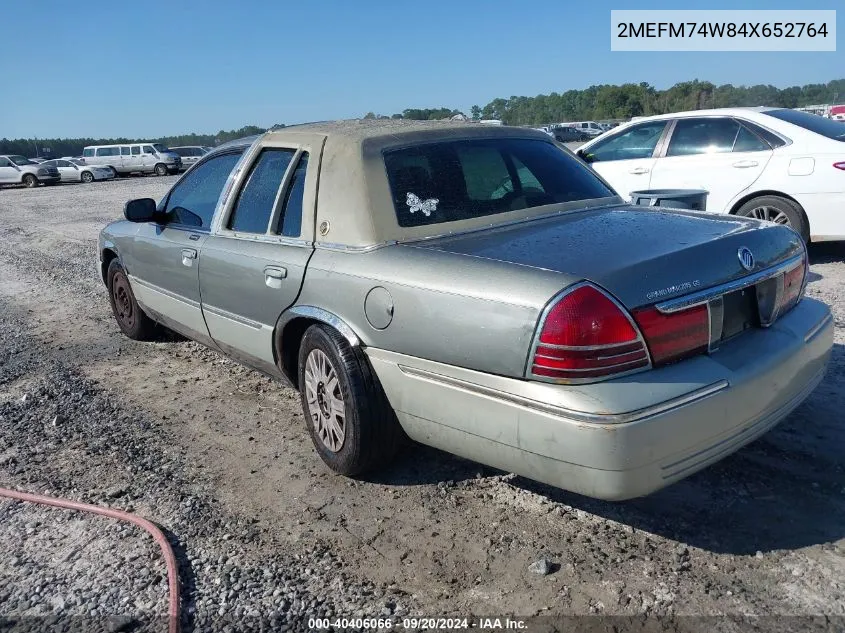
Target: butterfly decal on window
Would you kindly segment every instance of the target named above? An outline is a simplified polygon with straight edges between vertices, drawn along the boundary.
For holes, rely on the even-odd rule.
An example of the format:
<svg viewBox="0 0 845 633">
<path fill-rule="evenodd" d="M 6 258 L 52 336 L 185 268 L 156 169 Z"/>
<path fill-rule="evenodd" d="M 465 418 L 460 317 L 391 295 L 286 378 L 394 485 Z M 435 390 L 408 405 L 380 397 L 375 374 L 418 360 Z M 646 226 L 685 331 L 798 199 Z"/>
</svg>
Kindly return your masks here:
<svg viewBox="0 0 845 633">
<path fill-rule="evenodd" d="M 432 212 L 437 210 L 437 208 L 440 199 L 434 198 L 423 200 L 415 194 L 409 191 L 406 195 L 406 203 L 412 213 L 420 211 L 426 216 L 430 216 Z"/>
</svg>

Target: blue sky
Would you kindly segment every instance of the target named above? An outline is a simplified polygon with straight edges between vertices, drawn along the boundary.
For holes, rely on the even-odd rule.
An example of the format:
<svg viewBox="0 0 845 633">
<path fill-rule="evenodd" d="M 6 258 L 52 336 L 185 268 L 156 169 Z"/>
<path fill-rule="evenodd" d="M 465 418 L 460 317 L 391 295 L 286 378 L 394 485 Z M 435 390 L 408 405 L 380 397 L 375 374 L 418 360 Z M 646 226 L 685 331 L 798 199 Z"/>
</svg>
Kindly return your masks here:
<svg viewBox="0 0 845 633">
<path fill-rule="evenodd" d="M 2 11 L 4 54 L 0 59 L 0 91 L 5 96 L 0 113 L 0 137 L 152 137 L 189 132 L 211 132 L 251 124 L 260 125 L 363 116 L 369 110 L 388 115 L 408 107 L 453 107 L 465 110 L 498 97 L 558 92 L 601 83 L 648 82 L 660 89 L 694 77 L 716 83 L 798 85 L 845 77 L 845 43 L 840 35 L 837 53 L 634 53 L 610 52 L 610 9 L 620 9 L 839 9 L 837 31 L 845 33 L 845 9 L 840 0 L 673 1 L 643 0 L 639 3 L 553 0 L 504 1 L 375 1 L 207 0 L 145 0 L 141 2 L 4 2 Z"/>
</svg>

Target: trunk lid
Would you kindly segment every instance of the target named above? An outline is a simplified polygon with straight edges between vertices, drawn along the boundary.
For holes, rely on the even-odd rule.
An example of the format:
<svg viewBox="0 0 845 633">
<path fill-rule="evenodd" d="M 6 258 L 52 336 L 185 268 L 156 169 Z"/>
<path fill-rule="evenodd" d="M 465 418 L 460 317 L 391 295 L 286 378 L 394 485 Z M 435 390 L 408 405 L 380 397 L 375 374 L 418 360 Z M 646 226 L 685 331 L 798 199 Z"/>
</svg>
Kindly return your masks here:
<svg viewBox="0 0 845 633">
<path fill-rule="evenodd" d="M 800 236 L 786 227 L 735 216 L 622 205 L 606 208 L 564 213 L 558 216 L 418 243 L 413 246 L 485 258 L 564 273 L 573 277 L 590 281 L 610 291 L 629 309 L 661 302 L 739 279 L 778 264 L 803 252 Z M 740 263 L 739 250 L 748 248 L 755 258 L 751 272 Z"/>
</svg>

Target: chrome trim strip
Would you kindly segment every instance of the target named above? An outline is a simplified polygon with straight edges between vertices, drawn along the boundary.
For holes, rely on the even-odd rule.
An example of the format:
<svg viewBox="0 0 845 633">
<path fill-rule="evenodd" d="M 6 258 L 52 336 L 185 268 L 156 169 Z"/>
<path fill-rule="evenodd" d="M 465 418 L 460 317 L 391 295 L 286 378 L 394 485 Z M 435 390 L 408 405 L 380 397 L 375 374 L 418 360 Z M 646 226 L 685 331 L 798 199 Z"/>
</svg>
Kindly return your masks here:
<svg viewBox="0 0 845 633">
<path fill-rule="evenodd" d="M 599 424 L 618 424 L 635 422 L 682 407 L 710 396 L 729 387 L 728 380 L 721 380 L 683 395 L 646 408 L 618 414 L 597 414 L 574 410 L 549 404 L 507 392 L 503 392 L 495 389 L 457 378 L 399 364 L 399 369 L 406 375 L 465 390 L 498 400 L 544 413 L 563 417 L 580 422 Z"/>
<path fill-rule="evenodd" d="M 640 341 L 636 339 L 623 343 L 616 343 L 600 345 L 586 346 L 573 346 L 557 345 L 540 342 L 539 346 L 545 347 L 553 349 L 558 349 L 568 351 L 612 350 L 615 348 L 624 347 L 636 344 Z M 636 348 L 630 351 L 638 351 Z"/>
<path fill-rule="evenodd" d="M 590 282 L 582 281 L 569 286 L 552 297 L 543 309 L 532 339 L 532 342 L 523 373 L 524 377 L 537 381 L 556 384 L 581 384 L 598 382 L 652 369 L 651 357 L 644 338 L 639 327 L 625 307 L 607 291 Z M 534 375 L 532 369 L 538 346 L 548 346 L 540 342 L 540 337 L 546 320 L 553 307 L 566 296 L 578 289 L 586 286 L 592 287 L 608 298 L 625 316 L 637 335 L 635 340 L 619 344 L 578 348 L 573 349 L 603 349 L 639 343 L 646 352 L 647 358 L 647 364 L 643 366 L 605 376 L 597 376 L 586 378 L 557 378 Z"/>
<path fill-rule="evenodd" d="M 721 295 L 748 287 L 781 274 L 802 261 L 803 255 L 797 255 L 775 266 L 741 278 L 736 280 L 656 304 L 656 309 L 662 313 L 668 314 L 680 311 L 706 302 Z"/>
<path fill-rule="evenodd" d="M 814 326 L 805 334 L 804 338 L 804 342 L 808 343 L 818 335 L 829 323 L 833 321 L 833 315 L 829 312 L 827 316 Z"/>
<path fill-rule="evenodd" d="M 314 249 L 356 253 L 365 253 L 389 246 L 399 243 L 395 240 L 360 246 L 346 245 L 346 244 L 331 242 L 314 242 Z"/>
<path fill-rule="evenodd" d="M 298 316 L 310 318 L 323 322 L 331 326 L 340 332 L 347 340 L 352 347 L 359 347 L 361 343 L 357 335 L 349 325 L 336 315 L 323 309 L 313 306 L 302 305 L 295 306 L 286 311 L 285 315 L 292 314 Z M 291 319 L 287 318 L 286 322 Z"/>
<path fill-rule="evenodd" d="M 587 360 L 608 360 L 628 356 L 632 354 L 637 354 L 641 357 L 636 360 L 647 359 L 647 355 L 644 349 L 641 348 L 617 354 L 598 356 Z M 551 356 L 543 354 L 535 354 L 534 358 L 544 358 L 552 360 L 563 360 L 559 357 Z"/>
<path fill-rule="evenodd" d="M 714 298 L 707 302 L 709 322 L 709 339 L 708 352 L 716 351 L 719 347 L 723 332 L 724 324 L 724 299 L 720 296 Z"/>
<path fill-rule="evenodd" d="M 132 275 L 127 275 L 131 283 L 136 283 L 149 289 L 197 309 L 200 309 L 200 303 L 196 301 L 187 298 L 172 291 L 160 287 L 154 284 L 150 283 Z"/>
<path fill-rule="evenodd" d="M 617 364 L 590 368 L 560 368 L 550 367 L 543 365 L 537 365 L 536 360 L 532 365 L 532 379 L 539 378 L 550 378 L 554 380 L 571 379 L 567 377 L 556 378 L 549 376 L 534 374 L 533 370 L 535 366 L 547 371 L 557 371 L 567 373 L 579 373 L 592 372 L 604 370 L 615 370 L 621 368 L 629 367 L 635 365 L 639 368 L 640 364 L 644 362 L 648 363 L 648 357 L 644 354 L 641 358 Z M 604 378 L 617 377 L 616 373 L 606 376 L 598 376 L 598 378 Z"/>
<path fill-rule="evenodd" d="M 220 308 L 207 304 L 203 304 L 202 309 L 215 315 L 247 326 L 251 328 L 259 330 L 264 326 L 260 323 Z"/>
</svg>

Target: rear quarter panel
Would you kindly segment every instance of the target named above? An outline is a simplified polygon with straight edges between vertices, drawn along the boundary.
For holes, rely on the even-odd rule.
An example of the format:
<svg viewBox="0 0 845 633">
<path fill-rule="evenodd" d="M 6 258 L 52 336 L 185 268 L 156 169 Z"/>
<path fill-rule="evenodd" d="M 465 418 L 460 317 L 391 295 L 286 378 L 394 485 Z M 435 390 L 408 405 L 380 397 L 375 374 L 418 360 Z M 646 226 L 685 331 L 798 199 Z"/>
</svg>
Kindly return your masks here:
<svg viewBox="0 0 845 633">
<path fill-rule="evenodd" d="M 315 306 L 329 311 L 345 321 L 365 345 L 480 371 L 514 377 L 522 377 L 535 328 L 543 307 L 554 294 L 575 281 L 568 275 L 485 259 L 428 250 L 406 245 L 394 245 L 363 252 L 318 249 L 310 261 L 298 305 Z M 393 305 L 392 319 L 387 327 L 378 330 L 368 319 L 365 309 L 368 294 L 377 287 L 387 290 Z"/>
</svg>

